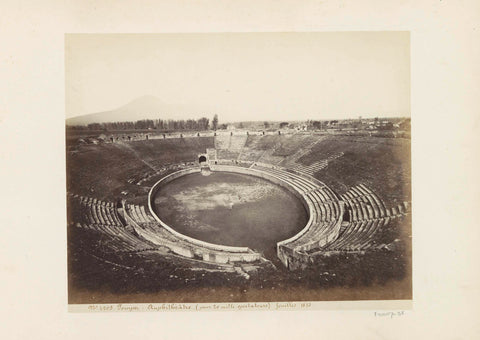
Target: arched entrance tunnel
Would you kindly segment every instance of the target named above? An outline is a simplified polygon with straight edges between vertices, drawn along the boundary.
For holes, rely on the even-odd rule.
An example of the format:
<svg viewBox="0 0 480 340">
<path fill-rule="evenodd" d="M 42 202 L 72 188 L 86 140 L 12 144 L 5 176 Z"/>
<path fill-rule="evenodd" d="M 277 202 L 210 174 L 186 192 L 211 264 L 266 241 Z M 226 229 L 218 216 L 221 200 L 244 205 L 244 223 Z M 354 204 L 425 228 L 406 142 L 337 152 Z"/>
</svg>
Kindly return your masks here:
<svg viewBox="0 0 480 340">
<path fill-rule="evenodd" d="M 202 155 L 202 156 L 199 157 L 199 163 L 206 162 L 207 160 L 207 158 L 206 157 Z"/>
</svg>

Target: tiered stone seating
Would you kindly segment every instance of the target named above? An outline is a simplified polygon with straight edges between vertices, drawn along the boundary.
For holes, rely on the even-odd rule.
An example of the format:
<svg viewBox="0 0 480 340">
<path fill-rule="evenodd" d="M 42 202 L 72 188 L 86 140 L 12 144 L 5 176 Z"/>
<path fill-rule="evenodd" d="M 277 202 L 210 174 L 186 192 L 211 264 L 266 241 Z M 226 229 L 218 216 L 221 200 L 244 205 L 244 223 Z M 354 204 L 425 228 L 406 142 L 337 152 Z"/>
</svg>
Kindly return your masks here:
<svg viewBox="0 0 480 340">
<path fill-rule="evenodd" d="M 244 135 L 235 135 L 231 136 L 230 141 L 230 143 L 228 147 L 229 150 L 236 151 L 240 152 L 243 148 L 247 140 L 248 136 L 246 134 Z"/>
<path fill-rule="evenodd" d="M 149 172 L 145 175 L 139 180 L 137 181 L 133 180 L 132 183 L 136 183 L 137 185 L 141 185 L 148 181 L 150 181 L 153 179 L 157 179 L 170 173 L 178 170 L 188 168 L 196 165 L 192 162 L 187 162 L 189 163 L 178 164 L 174 164 L 166 165 L 158 169 L 159 170 Z"/>
<path fill-rule="evenodd" d="M 263 153 L 262 154 L 257 161 L 262 163 L 273 164 L 278 164 L 284 160 L 285 158 L 286 157 L 274 155 L 275 151 L 275 148 L 271 148 L 273 149 L 268 149 Z"/>
<path fill-rule="evenodd" d="M 123 209 L 126 219 L 132 226 L 137 234 L 157 246 L 162 246 L 167 248 L 176 254 L 190 258 L 194 258 L 209 262 L 225 263 L 236 262 L 251 262 L 260 260 L 261 254 L 244 247 L 232 247 L 216 245 L 193 239 L 178 233 L 162 222 L 158 221 L 146 211 L 144 207 L 132 204 L 127 204 L 122 200 Z"/>
<path fill-rule="evenodd" d="M 137 181 L 136 182 L 137 185 L 141 185 L 145 182 L 154 177 L 160 175 L 163 171 L 163 169 L 162 169 L 155 171 L 151 171 L 145 174 L 142 178 Z"/>
<path fill-rule="evenodd" d="M 307 166 L 300 163 L 290 163 L 289 168 L 293 170 L 305 173 L 311 176 L 313 176 L 319 171 L 323 169 L 328 166 L 329 162 L 334 160 L 340 157 L 345 153 L 341 152 L 330 156 L 326 159 L 323 159 L 313 163 L 313 164 Z M 314 143 L 316 144 L 318 141 Z"/>
<path fill-rule="evenodd" d="M 320 209 L 322 213 L 322 221 L 329 221 L 338 217 L 341 212 L 340 206 L 338 200 L 334 200 L 328 195 L 326 193 L 325 187 L 311 191 L 308 195 L 312 195 L 314 203 L 318 203 Z"/>
<path fill-rule="evenodd" d="M 354 234 L 350 240 L 345 244 L 344 243 L 344 248 L 347 250 L 361 250 L 359 246 L 365 242 L 365 240 L 369 240 L 372 235 L 373 235 L 377 228 L 379 223 L 379 220 L 368 220 L 370 221 L 366 221 L 366 225 L 361 229 L 360 229 L 358 233 Z"/>
<path fill-rule="evenodd" d="M 140 211 L 144 218 L 147 222 L 156 222 L 156 220 L 151 215 L 147 213 L 144 206 L 140 206 Z"/>
<path fill-rule="evenodd" d="M 364 219 L 363 216 L 363 212 L 358 201 L 357 202 L 357 198 L 353 196 L 350 192 L 348 192 L 344 194 L 343 193 L 342 197 L 345 202 L 350 209 L 349 211 L 351 212 L 352 216 L 352 221 L 360 221 Z"/>
<path fill-rule="evenodd" d="M 121 240 L 127 245 L 125 248 L 129 248 L 130 251 L 149 250 L 158 248 L 158 246 L 144 239 L 141 239 L 127 231 L 124 227 L 110 227 L 110 231 L 115 234 Z M 124 249 L 120 249 L 116 251 L 125 251 Z"/>
<path fill-rule="evenodd" d="M 362 198 L 363 202 L 367 204 L 368 214 L 369 218 L 380 218 L 380 211 L 378 206 L 369 193 L 365 192 L 364 190 L 359 187 L 355 187 L 351 189 L 355 192 L 356 196 Z"/>
<path fill-rule="evenodd" d="M 328 246 L 328 248 L 322 250 L 342 250 L 346 248 L 351 242 L 361 235 L 361 232 L 365 229 L 369 222 L 367 221 L 357 222 L 353 223 L 347 228 L 343 234 L 338 237 L 335 241 Z"/>
<path fill-rule="evenodd" d="M 325 241 L 326 239 L 330 240 L 335 237 L 335 227 L 338 223 L 340 218 L 343 213 L 336 196 L 333 191 L 324 185 L 321 187 L 316 183 L 303 176 L 294 173 L 283 171 L 274 167 L 260 166 L 256 164 L 253 168 L 274 174 L 278 178 L 289 184 L 295 188 L 300 192 L 304 194 L 304 198 L 311 203 L 313 207 L 311 227 L 306 233 L 289 245 L 289 247 L 304 250 Z"/>
<path fill-rule="evenodd" d="M 159 245 L 167 246 L 171 243 L 180 242 L 177 240 L 168 233 L 162 228 L 158 227 L 155 223 L 140 223 L 139 226 L 147 239 L 156 244 Z"/>
<path fill-rule="evenodd" d="M 375 203 L 374 205 L 372 202 L 372 206 L 378 210 L 379 217 L 383 217 L 386 216 L 386 210 L 384 202 L 379 198 L 377 194 L 363 184 L 360 184 L 358 187 L 359 190 L 363 192 L 363 194 L 367 195 L 367 197 L 372 199 Z"/>
<path fill-rule="evenodd" d="M 315 190 L 315 186 L 298 178 L 294 175 L 290 175 L 290 174 L 272 169 L 268 171 L 286 182 L 291 184 L 295 187 L 301 192 L 305 193 L 311 190 Z"/>
<path fill-rule="evenodd" d="M 108 224 L 102 213 L 102 210 L 100 205 L 94 205 L 94 209 L 97 211 L 97 215 L 100 220 L 101 224 L 105 225 Z"/>
<path fill-rule="evenodd" d="M 399 203 L 396 207 L 392 207 L 390 216 L 395 217 L 399 217 L 405 215 L 410 211 L 409 204 L 408 202 L 404 202 L 400 204 Z M 388 210 L 387 211 L 388 213 Z"/>
<path fill-rule="evenodd" d="M 217 149 L 217 159 L 220 160 L 237 160 L 238 157 L 240 153 L 239 151 L 234 151 L 227 149 Z"/>
<path fill-rule="evenodd" d="M 374 234 L 381 228 L 389 222 L 389 213 L 380 198 L 371 190 L 362 184 L 355 187 L 353 187 L 341 196 L 349 213 L 350 223 L 335 241 L 322 248 L 315 249 L 310 253 L 330 251 L 359 251 L 368 249 L 375 245 Z M 392 213 L 397 212 L 396 208 Z"/>
<path fill-rule="evenodd" d="M 207 148 L 206 151 L 209 161 L 214 163 L 217 159 L 217 153 L 215 148 Z"/>
<path fill-rule="evenodd" d="M 220 134 L 216 136 L 214 141 L 215 143 L 215 147 L 217 150 L 222 149 L 228 149 L 228 147 L 230 143 L 230 135 L 226 135 Z"/>
<path fill-rule="evenodd" d="M 238 162 L 234 159 L 218 159 L 217 162 L 218 165 L 236 165 L 236 162 Z"/>
<path fill-rule="evenodd" d="M 317 189 L 318 185 L 312 181 L 309 180 L 301 176 L 294 173 L 284 171 L 276 168 L 272 166 L 269 167 L 266 165 L 253 164 L 252 168 L 255 169 L 270 173 L 299 189 L 300 192 L 306 192 Z"/>
<path fill-rule="evenodd" d="M 215 160 L 237 160 L 239 157 L 241 151 L 244 146 L 248 137 L 245 133 L 245 135 L 232 135 L 234 136 L 226 135 L 219 135 L 215 137 L 215 144 L 216 154 Z"/>
<path fill-rule="evenodd" d="M 171 233 L 157 223 L 148 222 L 150 223 L 141 223 L 136 226 L 143 237 L 152 242 L 158 246 L 163 246 L 169 249 L 175 253 L 190 258 L 197 258 L 207 262 L 230 263 L 228 262 L 245 261 L 250 262 L 254 260 L 260 259 L 261 255 L 248 249 L 243 252 L 233 252 L 218 250 L 207 246 L 203 246 L 189 242 L 188 240 L 182 239 Z"/>
<path fill-rule="evenodd" d="M 340 239 L 340 242 L 338 246 L 339 250 L 345 249 L 346 250 L 357 250 L 358 245 L 365 237 L 369 235 L 369 231 L 371 231 L 373 226 L 379 222 L 377 221 L 373 221 L 370 220 L 359 223 L 360 227 L 356 229 L 353 233 L 351 233 L 349 238 L 345 239 Z"/>
<path fill-rule="evenodd" d="M 292 182 L 299 188 L 304 192 L 307 192 L 311 190 L 315 190 L 317 188 L 316 184 L 313 183 L 295 174 L 289 173 L 281 170 L 275 169 L 270 169 L 266 171 L 268 171 L 271 173 L 275 174 L 277 177 L 288 180 L 290 182 Z"/>
<path fill-rule="evenodd" d="M 239 162 L 257 162 L 263 154 L 264 154 L 265 150 L 259 150 L 247 148 L 244 148 L 237 158 Z"/>
<path fill-rule="evenodd" d="M 376 220 L 372 226 L 371 230 L 369 230 L 369 232 L 364 235 L 363 240 L 359 240 L 361 241 L 356 245 L 356 248 L 360 250 L 364 250 L 369 249 L 374 246 L 376 242 L 375 241 L 373 237 L 377 231 L 381 229 L 384 226 L 388 224 L 389 220 L 389 219 L 385 218 L 384 219 L 380 219 Z"/>
<path fill-rule="evenodd" d="M 333 191 L 317 180 L 292 172 L 288 172 L 274 166 L 254 164 L 251 169 L 259 170 L 273 175 L 277 178 L 285 182 L 302 194 L 309 207 L 310 215 L 309 222 L 302 232 L 290 240 L 280 242 L 277 247 L 281 259 L 288 262 L 285 258 L 286 254 L 299 253 L 304 253 L 316 248 L 323 247 L 330 243 L 337 238 L 340 229 L 343 212 L 343 206 L 340 205 L 338 198 Z"/>
<path fill-rule="evenodd" d="M 95 203 L 90 205 L 92 213 L 92 214 L 95 224 L 101 224 L 101 222 L 97 214 L 96 207 Z"/>
<path fill-rule="evenodd" d="M 129 215 L 135 220 L 135 222 L 140 223 L 144 223 L 147 221 L 144 221 L 142 217 L 138 215 L 137 210 L 138 206 L 137 206 L 130 204 L 127 207 Z"/>
<path fill-rule="evenodd" d="M 298 133 L 300 134 L 286 135 L 276 141 L 277 143 L 268 148 L 272 152 L 266 152 L 265 156 L 257 161 L 279 165 L 288 168 L 300 170 L 304 168 L 297 161 L 305 155 L 311 152 L 311 149 L 318 143 L 326 137 L 322 136 L 315 136 Z"/>
<path fill-rule="evenodd" d="M 375 193 L 362 184 L 358 186 L 352 188 L 348 191 L 342 196 L 352 210 L 353 220 L 355 221 L 365 219 L 373 219 L 382 218 L 388 215 L 384 205 L 382 201 L 378 197 Z"/>
<path fill-rule="evenodd" d="M 314 163 L 308 166 L 298 163 L 293 166 L 291 166 L 291 169 L 296 171 L 303 172 L 312 176 L 317 172 L 328 166 L 328 162 L 326 160 L 322 160 Z"/>
<path fill-rule="evenodd" d="M 371 247 L 375 244 L 374 235 L 380 228 L 389 221 L 385 219 L 377 219 L 375 220 L 363 221 L 352 223 L 346 231 L 341 235 L 337 241 L 329 245 L 327 249 L 323 249 L 323 251 L 331 250 L 336 251 L 357 251 L 369 249 Z"/>
<path fill-rule="evenodd" d="M 303 142 L 298 146 L 297 151 L 293 154 L 287 157 L 282 164 L 284 166 L 290 168 L 295 165 L 300 158 L 307 154 L 311 152 L 312 148 L 318 143 L 322 141 L 326 137 L 322 136 L 318 137 L 312 141 L 310 138 L 305 138 Z"/>
<path fill-rule="evenodd" d="M 88 197 L 76 196 L 70 203 L 78 209 L 82 213 L 74 225 L 78 227 L 94 231 L 103 235 L 107 235 L 108 239 L 103 239 L 105 248 L 103 251 L 108 252 L 114 252 L 135 251 L 151 249 L 156 249 L 155 245 L 147 241 L 136 236 L 128 231 L 119 218 L 118 213 L 113 202 L 107 202 Z"/>
<path fill-rule="evenodd" d="M 148 222 L 146 218 L 145 218 L 141 212 L 140 207 L 136 205 L 132 207 L 135 211 L 137 217 L 138 215 L 138 217 L 141 221 L 146 223 Z"/>
<path fill-rule="evenodd" d="M 146 211 L 144 206 L 135 205 L 131 204 L 128 204 L 127 206 L 126 204 L 127 212 L 131 218 L 132 217 L 136 223 L 141 224 L 157 223 L 157 221 L 148 213 Z"/>
</svg>

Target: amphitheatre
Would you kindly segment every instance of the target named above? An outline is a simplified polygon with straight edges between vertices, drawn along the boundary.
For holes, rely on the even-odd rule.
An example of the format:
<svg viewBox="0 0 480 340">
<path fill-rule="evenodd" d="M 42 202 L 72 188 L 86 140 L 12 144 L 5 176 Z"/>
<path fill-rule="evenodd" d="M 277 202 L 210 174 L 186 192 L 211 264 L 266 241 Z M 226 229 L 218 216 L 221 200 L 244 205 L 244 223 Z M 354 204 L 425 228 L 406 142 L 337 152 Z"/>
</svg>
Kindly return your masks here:
<svg viewBox="0 0 480 340">
<path fill-rule="evenodd" d="M 330 300 L 411 299 L 411 208 L 410 139 L 359 134 L 271 129 L 267 131 L 242 129 L 233 131 L 194 131 L 162 133 L 154 131 L 71 134 L 67 131 L 67 199 L 69 303 L 130 302 L 217 302 Z"/>
</svg>

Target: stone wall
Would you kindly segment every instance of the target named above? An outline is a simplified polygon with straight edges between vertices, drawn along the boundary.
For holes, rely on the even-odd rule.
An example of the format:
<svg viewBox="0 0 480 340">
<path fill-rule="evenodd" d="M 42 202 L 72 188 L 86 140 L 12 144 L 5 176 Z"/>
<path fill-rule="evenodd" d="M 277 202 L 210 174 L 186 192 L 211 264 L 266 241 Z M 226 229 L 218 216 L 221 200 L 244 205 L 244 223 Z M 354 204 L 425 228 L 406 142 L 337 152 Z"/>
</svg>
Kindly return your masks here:
<svg viewBox="0 0 480 340">
<path fill-rule="evenodd" d="M 261 259 L 261 255 L 246 247 L 236 247 L 213 244 L 189 237 L 176 231 L 160 219 L 153 210 L 153 200 L 156 193 L 162 186 L 180 177 L 190 174 L 200 172 L 200 168 L 191 168 L 189 169 L 181 170 L 167 176 L 158 181 L 151 189 L 148 196 L 148 204 L 151 213 L 159 224 L 177 238 L 182 241 L 187 242 L 191 249 L 190 257 L 200 258 L 206 261 L 220 263 L 243 262 L 253 262 Z"/>
<path fill-rule="evenodd" d="M 185 249 L 180 249 L 184 254 L 189 257 L 201 258 L 206 261 L 220 263 L 239 262 L 249 262 L 259 260 L 261 255 L 246 247 L 235 247 L 219 245 L 206 242 L 192 238 L 177 232 L 165 223 L 157 216 L 153 210 L 153 198 L 160 187 L 180 177 L 193 173 L 201 172 L 199 168 L 191 168 L 178 171 L 163 178 L 154 185 L 151 189 L 148 198 L 148 202 L 150 211 L 157 221 L 164 228 L 181 240 L 189 243 L 192 247 L 189 254 Z M 303 229 L 299 233 L 288 239 L 277 243 L 277 254 L 279 258 L 286 267 L 290 269 L 302 268 L 313 260 L 308 255 L 302 252 L 298 252 L 288 247 L 289 243 L 294 241 L 300 237 L 312 227 L 312 219 L 316 209 L 314 205 L 295 187 L 272 174 L 261 170 L 229 165 L 211 165 L 210 168 L 213 171 L 238 173 L 262 178 L 280 186 L 288 190 L 300 200 L 304 206 L 309 216 L 309 220 Z M 332 234 L 328 234 L 319 239 L 319 244 L 331 242 Z M 342 219 L 342 214 L 339 214 L 334 230 L 338 232 Z M 343 211 L 343 204 L 340 209 Z"/>
</svg>

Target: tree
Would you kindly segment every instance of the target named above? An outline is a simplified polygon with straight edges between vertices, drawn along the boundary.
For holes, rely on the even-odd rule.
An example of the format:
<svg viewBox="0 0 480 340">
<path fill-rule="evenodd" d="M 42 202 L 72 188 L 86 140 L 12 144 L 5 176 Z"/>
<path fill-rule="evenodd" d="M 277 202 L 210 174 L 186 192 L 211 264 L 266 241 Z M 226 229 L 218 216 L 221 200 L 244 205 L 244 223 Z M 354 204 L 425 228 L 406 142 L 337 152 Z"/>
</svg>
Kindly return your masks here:
<svg viewBox="0 0 480 340">
<path fill-rule="evenodd" d="M 201 118 L 197 120 L 197 125 L 198 123 L 197 129 L 204 130 L 208 130 L 209 123 L 209 119 L 204 117 Z"/>
<path fill-rule="evenodd" d="M 270 126 L 269 122 L 265 121 L 264 124 L 265 129 L 268 129 Z"/>
<path fill-rule="evenodd" d="M 281 122 L 280 125 L 280 129 L 282 129 L 288 126 L 290 124 L 287 122 Z"/>
<path fill-rule="evenodd" d="M 215 114 L 212 121 L 212 128 L 213 130 L 217 130 L 218 120 L 218 116 L 219 115 Z"/>
<path fill-rule="evenodd" d="M 315 130 L 320 130 L 322 127 L 322 122 L 320 121 L 312 121 L 312 125 Z"/>
</svg>

